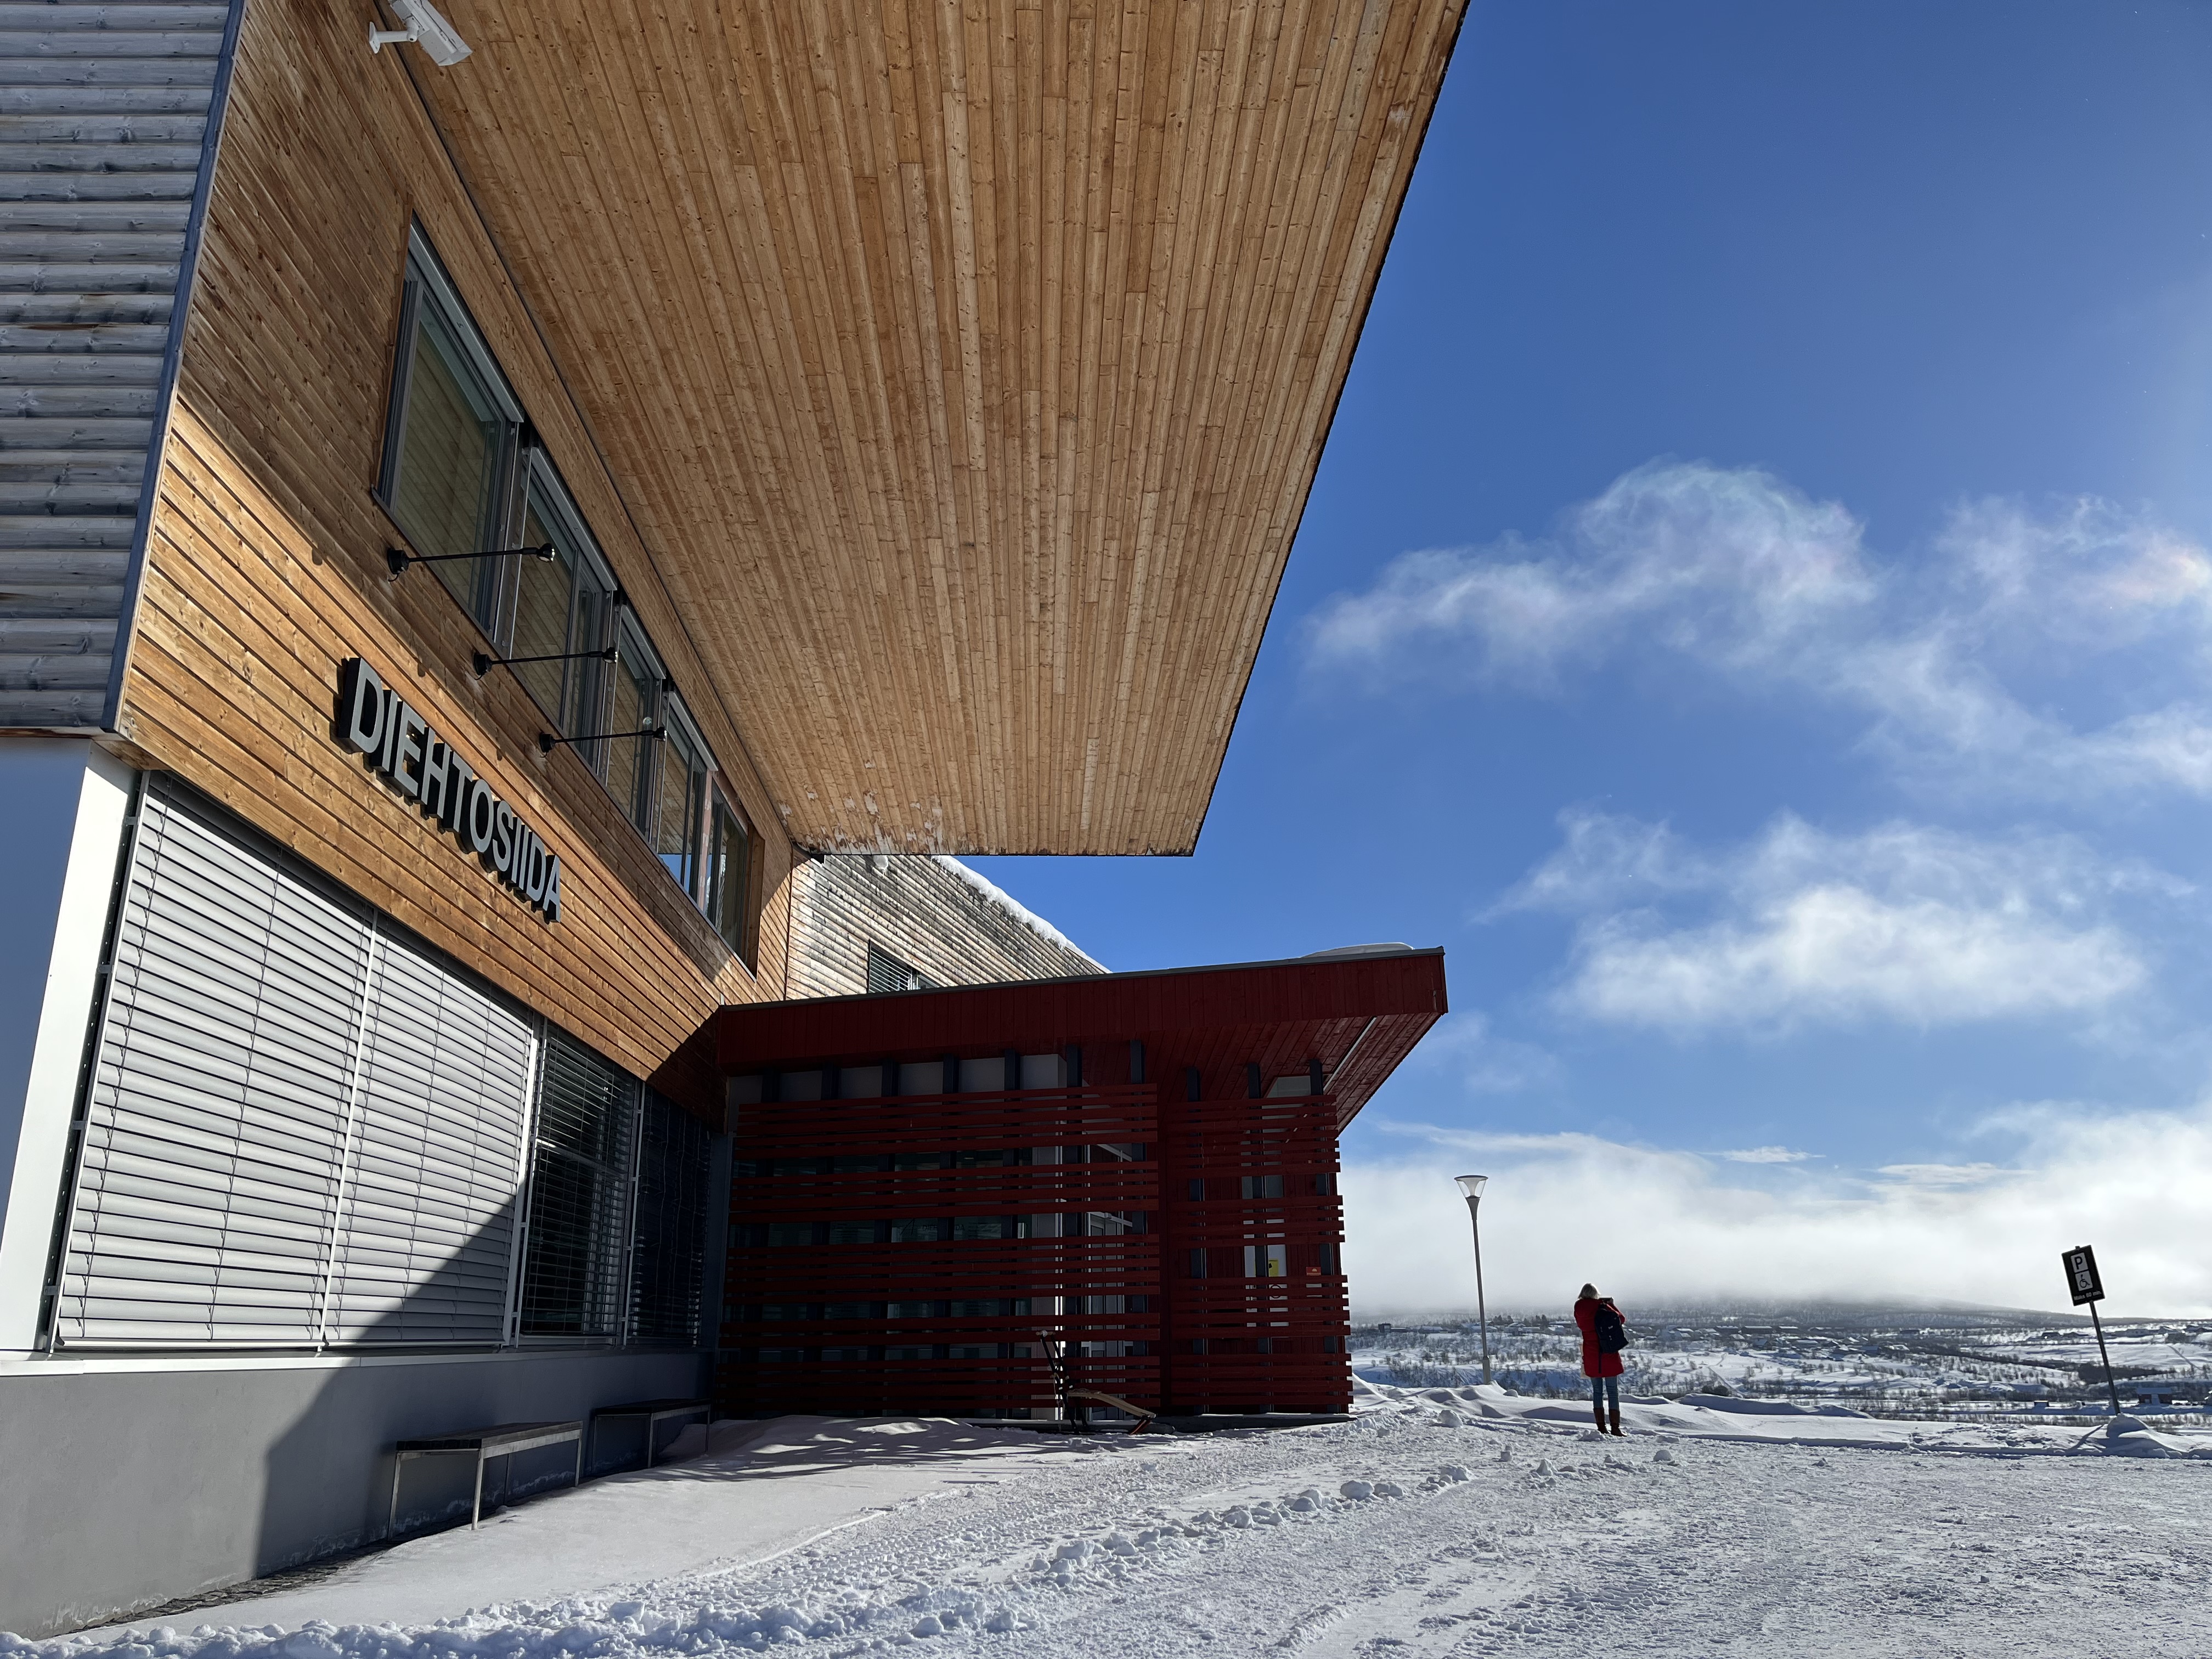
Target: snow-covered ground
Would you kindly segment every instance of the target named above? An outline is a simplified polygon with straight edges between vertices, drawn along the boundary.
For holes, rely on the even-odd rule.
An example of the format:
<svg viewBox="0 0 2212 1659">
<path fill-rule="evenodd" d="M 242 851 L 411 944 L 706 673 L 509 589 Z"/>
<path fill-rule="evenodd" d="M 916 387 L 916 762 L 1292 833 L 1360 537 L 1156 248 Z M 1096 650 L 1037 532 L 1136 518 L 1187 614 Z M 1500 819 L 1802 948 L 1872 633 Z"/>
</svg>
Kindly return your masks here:
<svg viewBox="0 0 2212 1659">
<path fill-rule="evenodd" d="M 193 1634 L 143 1626 L 35 1644 L 0 1639 L 16 1659 L 428 1659 L 702 1655 L 788 1645 L 829 1656 L 908 1647 L 1016 1656 L 1355 1655 L 1911 1656 L 2061 1654 L 2202 1656 L 2212 1644 L 2212 1435 L 1872 1420 L 1834 1407 L 1789 1407 L 1729 1399 L 1629 1404 L 1626 1440 L 1598 1439 L 1571 1403 L 1492 1389 L 1413 1390 L 1368 1389 L 1354 1421 L 1291 1431 L 1069 1440 L 929 1422 L 856 1424 L 803 1419 L 720 1426 L 703 1456 L 526 1503 L 485 1525 L 406 1543 L 285 1595 L 204 1611 Z"/>
</svg>

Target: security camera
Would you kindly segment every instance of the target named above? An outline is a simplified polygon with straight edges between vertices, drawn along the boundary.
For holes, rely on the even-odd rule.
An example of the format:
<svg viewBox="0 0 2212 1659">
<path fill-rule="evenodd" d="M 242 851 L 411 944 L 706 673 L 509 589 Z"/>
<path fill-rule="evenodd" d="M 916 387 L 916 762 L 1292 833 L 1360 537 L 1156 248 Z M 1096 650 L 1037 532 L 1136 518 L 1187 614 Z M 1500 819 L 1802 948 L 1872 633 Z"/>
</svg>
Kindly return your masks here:
<svg viewBox="0 0 2212 1659">
<path fill-rule="evenodd" d="M 450 67 L 470 56 L 472 50 L 428 0 L 389 0 L 390 7 L 404 27 L 398 30 L 370 29 L 369 42 L 373 53 L 386 44 L 415 43 L 420 45 L 440 67 Z"/>
</svg>

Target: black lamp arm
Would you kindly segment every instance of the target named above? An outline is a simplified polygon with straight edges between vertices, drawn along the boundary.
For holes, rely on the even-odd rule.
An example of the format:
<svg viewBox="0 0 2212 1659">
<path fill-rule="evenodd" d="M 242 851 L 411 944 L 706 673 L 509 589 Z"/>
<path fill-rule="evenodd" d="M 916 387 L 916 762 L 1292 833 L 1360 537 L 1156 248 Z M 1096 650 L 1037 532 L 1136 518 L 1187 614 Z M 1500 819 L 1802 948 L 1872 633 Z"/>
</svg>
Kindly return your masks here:
<svg viewBox="0 0 2212 1659">
<path fill-rule="evenodd" d="M 593 659 L 611 663 L 620 663 L 618 645 L 611 645 L 602 648 L 573 653 L 499 658 L 480 651 L 474 653 L 472 659 L 473 673 L 479 678 L 486 675 L 492 667 L 584 659 Z"/>
<path fill-rule="evenodd" d="M 387 545 L 387 562 L 393 575 L 401 575 L 410 564 L 435 562 L 484 558 L 530 557 L 550 562 L 558 556 L 556 547 L 550 542 L 534 546 L 471 553 L 425 556 L 413 553 L 395 546 Z"/>
<path fill-rule="evenodd" d="M 562 737 L 543 731 L 539 733 L 538 746 L 542 753 L 550 754 L 559 745 L 629 738 L 640 738 L 659 740 L 666 738 L 665 727 L 648 726 L 638 729 Z"/>
</svg>

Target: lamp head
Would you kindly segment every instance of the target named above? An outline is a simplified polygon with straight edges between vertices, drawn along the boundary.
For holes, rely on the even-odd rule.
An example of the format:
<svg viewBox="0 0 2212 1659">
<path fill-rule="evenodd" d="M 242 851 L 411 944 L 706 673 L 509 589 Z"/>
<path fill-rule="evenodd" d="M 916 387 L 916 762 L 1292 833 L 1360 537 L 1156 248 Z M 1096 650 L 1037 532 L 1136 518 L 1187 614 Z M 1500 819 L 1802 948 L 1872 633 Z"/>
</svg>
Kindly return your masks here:
<svg viewBox="0 0 2212 1659">
<path fill-rule="evenodd" d="M 440 67 L 451 67 L 471 55 L 471 48 L 428 0 L 392 0 L 392 9 L 418 44 Z"/>
<path fill-rule="evenodd" d="M 1483 1194 L 1488 1177 L 1485 1176 L 1472 1175 L 1458 1176 L 1455 1181 L 1465 1196 L 1471 1200 L 1479 1199 Z"/>
</svg>

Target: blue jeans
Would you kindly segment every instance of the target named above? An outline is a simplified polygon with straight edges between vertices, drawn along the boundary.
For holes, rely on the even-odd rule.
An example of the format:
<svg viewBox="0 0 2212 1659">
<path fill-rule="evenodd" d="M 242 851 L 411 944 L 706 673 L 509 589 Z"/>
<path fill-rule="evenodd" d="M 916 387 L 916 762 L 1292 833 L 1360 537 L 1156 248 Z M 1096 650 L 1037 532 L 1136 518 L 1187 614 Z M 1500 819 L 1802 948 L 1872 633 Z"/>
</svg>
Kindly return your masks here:
<svg viewBox="0 0 2212 1659">
<path fill-rule="evenodd" d="M 1619 1377 L 1615 1376 L 1591 1377 L 1594 1407 L 1604 1408 L 1609 1402 L 1612 1412 L 1617 1413 L 1619 1409 Z"/>
</svg>

